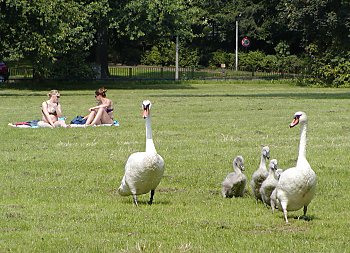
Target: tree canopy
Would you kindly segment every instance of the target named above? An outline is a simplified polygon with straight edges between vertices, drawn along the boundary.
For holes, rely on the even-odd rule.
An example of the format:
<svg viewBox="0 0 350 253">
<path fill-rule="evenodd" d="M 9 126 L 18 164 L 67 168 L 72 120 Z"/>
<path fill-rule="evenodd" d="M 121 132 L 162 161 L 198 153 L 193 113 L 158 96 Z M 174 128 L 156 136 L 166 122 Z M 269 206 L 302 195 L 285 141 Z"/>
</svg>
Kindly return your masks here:
<svg viewBox="0 0 350 253">
<path fill-rule="evenodd" d="M 198 60 L 197 64 L 208 65 L 212 54 L 221 51 L 232 53 L 235 49 L 235 22 L 239 22 L 239 37 L 248 36 L 252 41 L 250 50 L 256 50 L 269 54 L 276 54 L 275 47 L 281 43 L 287 44 L 290 53 L 299 57 L 310 57 L 310 63 L 316 65 L 315 69 L 328 65 L 331 69 L 342 64 L 348 66 L 350 46 L 350 4 L 348 0 L 298 0 L 294 1 L 282 0 L 200 0 L 121 0 L 117 1 L 107 0 L 50 0 L 0 0 L 0 59 L 14 61 L 29 60 L 38 76 L 62 76 L 67 75 L 71 77 L 75 75 L 89 77 L 92 62 L 100 66 L 102 76 L 108 76 L 108 61 L 125 64 L 138 64 L 152 55 L 152 50 L 157 50 L 160 55 L 173 48 L 175 37 L 180 36 L 182 51 Z M 192 60 L 186 61 L 190 64 L 194 64 Z M 168 61 L 159 61 L 163 64 Z"/>
</svg>

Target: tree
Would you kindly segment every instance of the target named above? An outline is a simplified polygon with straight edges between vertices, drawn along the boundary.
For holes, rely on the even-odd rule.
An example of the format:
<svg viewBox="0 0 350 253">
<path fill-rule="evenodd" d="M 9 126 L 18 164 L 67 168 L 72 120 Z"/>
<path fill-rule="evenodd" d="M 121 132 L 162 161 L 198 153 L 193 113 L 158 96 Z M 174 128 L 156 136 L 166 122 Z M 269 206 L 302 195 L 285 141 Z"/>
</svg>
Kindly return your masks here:
<svg viewBox="0 0 350 253">
<path fill-rule="evenodd" d="M 347 74 L 350 58 L 350 45 L 349 41 L 350 37 L 350 4 L 348 0 L 319 0 L 301 1 L 303 0 L 292 1 L 282 0 L 279 6 L 280 16 L 287 24 L 290 30 L 298 31 L 302 36 L 301 43 L 309 59 L 311 66 L 312 82 L 328 85 L 334 85 L 345 84 L 348 79 Z"/>
<path fill-rule="evenodd" d="M 305 1 L 301 0 L 293 1 L 282 0 L 278 7 L 281 20 L 287 22 L 288 28 L 292 31 L 298 31 L 302 36 L 301 42 L 305 48 L 311 43 L 316 44 L 320 51 L 321 52 L 330 51 L 337 52 L 350 50 L 350 45 L 349 41 L 350 33 L 350 15 L 350 4 L 348 0 L 315 0 Z"/>
<path fill-rule="evenodd" d="M 71 54 L 78 55 L 82 55 L 90 49 L 93 43 L 96 30 L 92 21 L 92 14 L 101 10 L 102 6 L 91 3 L 83 3 L 72 1 L 50 0 L 52 1 L 40 0 L 36 1 L 22 0 L 15 1 L 7 0 L 1 1 L 1 34 L 3 34 L 1 40 L 2 56 L 12 60 L 30 59 L 34 69 L 36 78 L 49 77 L 52 73 L 52 68 L 54 64 L 70 57 Z"/>
<path fill-rule="evenodd" d="M 164 42 L 168 42 L 174 39 L 178 35 L 183 38 L 192 39 L 193 33 L 191 25 L 197 22 L 197 8 L 193 7 L 190 1 L 182 0 L 131 0 L 122 0 L 110 2 L 112 10 L 110 16 L 110 40 L 112 44 L 119 53 L 128 49 L 133 52 L 134 49 L 126 47 L 131 44 L 133 48 L 137 47 L 142 48 L 143 51 L 150 50 L 153 46 Z"/>
</svg>

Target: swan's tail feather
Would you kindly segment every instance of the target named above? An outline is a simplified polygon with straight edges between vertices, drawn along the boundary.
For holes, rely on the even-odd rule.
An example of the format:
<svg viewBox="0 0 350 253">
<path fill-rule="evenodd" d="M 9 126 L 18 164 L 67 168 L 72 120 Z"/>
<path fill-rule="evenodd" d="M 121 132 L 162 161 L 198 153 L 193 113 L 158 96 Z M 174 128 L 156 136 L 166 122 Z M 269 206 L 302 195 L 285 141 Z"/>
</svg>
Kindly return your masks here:
<svg viewBox="0 0 350 253">
<path fill-rule="evenodd" d="M 131 192 L 128 186 L 125 181 L 125 175 L 122 180 L 121 184 L 118 189 L 118 191 L 117 189 L 118 193 L 122 196 L 126 196 L 131 195 Z"/>
</svg>

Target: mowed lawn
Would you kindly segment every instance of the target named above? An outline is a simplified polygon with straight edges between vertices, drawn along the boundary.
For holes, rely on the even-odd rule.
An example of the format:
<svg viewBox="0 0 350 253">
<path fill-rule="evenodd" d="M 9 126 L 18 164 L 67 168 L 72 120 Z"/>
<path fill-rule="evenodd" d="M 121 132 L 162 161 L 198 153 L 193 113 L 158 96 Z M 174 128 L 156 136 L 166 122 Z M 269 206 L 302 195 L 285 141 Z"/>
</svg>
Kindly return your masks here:
<svg viewBox="0 0 350 253">
<path fill-rule="evenodd" d="M 9 127 L 7 123 L 40 118 L 40 106 L 50 88 L 23 89 L 0 88 L 0 252 L 350 252 L 350 210 L 350 89 L 342 89 L 298 87 L 287 83 L 271 82 L 209 82 L 155 85 L 139 83 L 123 85 L 106 83 L 107 96 L 115 102 L 115 116 L 120 122 L 120 127 L 99 127 L 60 129 L 21 129 Z M 299 126 L 290 129 L 289 124 L 296 111 L 306 111 L 309 120 L 308 129 L 307 158 L 318 177 L 317 194 L 307 209 L 310 221 L 293 219 L 302 214 L 302 210 L 288 213 L 290 224 L 285 224 L 282 212 L 273 213 L 261 203 L 256 203 L 248 183 L 247 192 L 243 198 L 223 199 L 221 195 L 221 183 L 227 174 L 232 171 L 232 159 L 241 154 L 245 160 L 246 174 L 249 180 L 259 164 L 261 145 L 269 145 L 272 158 L 276 158 L 281 168 L 285 169 L 295 165 L 298 153 L 299 135 Z M 141 103 L 145 98 L 152 101 L 152 118 L 153 138 L 158 152 L 164 158 L 166 166 L 164 177 L 156 191 L 153 206 L 147 205 L 149 194 L 139 196 L 139 207 L 133 206 L 132 197 L 121 197 L 116 192 L 124 172 L 125 162 L 131 153 L 145 150 L 145 123 L 141 113 Z M 61 103 L 67 119 L 87 113 L 87 109 L 95 104 L 94 91 L 101 83 L 88 89 L 71 89 L 65 88 L 61 90 Z"/>
</svg>

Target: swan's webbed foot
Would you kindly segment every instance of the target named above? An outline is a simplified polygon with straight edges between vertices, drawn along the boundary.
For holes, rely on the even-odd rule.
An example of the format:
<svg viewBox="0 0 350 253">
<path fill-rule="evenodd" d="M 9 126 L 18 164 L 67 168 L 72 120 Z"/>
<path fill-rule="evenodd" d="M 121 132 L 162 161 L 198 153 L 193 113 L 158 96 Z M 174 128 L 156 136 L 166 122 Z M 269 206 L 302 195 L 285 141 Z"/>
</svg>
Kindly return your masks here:
<svg viewBox="0 0 350 253">
<path fill-rule="evenodd" d="M 155 190 L 151 190 L 150 195 L 150 199 L 148 203 L 150 205 L 152 205 L 153 201 L 153 197 L 154 197 Z"/>
<path fill-rule="evenodd" d="M 310 217 L 306 216 L 307 210 L 307 206 L 304 206 L 303 211 L 303 215 L 297 217 L 298 220 L 302 219 L 303 220 L 309 221 L 312 219 Z"/>
<path fill-rule="evenodd" d="M 311 221 L 311 217 L 309 217 L 305 215 L 302 215 L 297 217 L 295 218 L 299 220 Z"/>
</svg>

